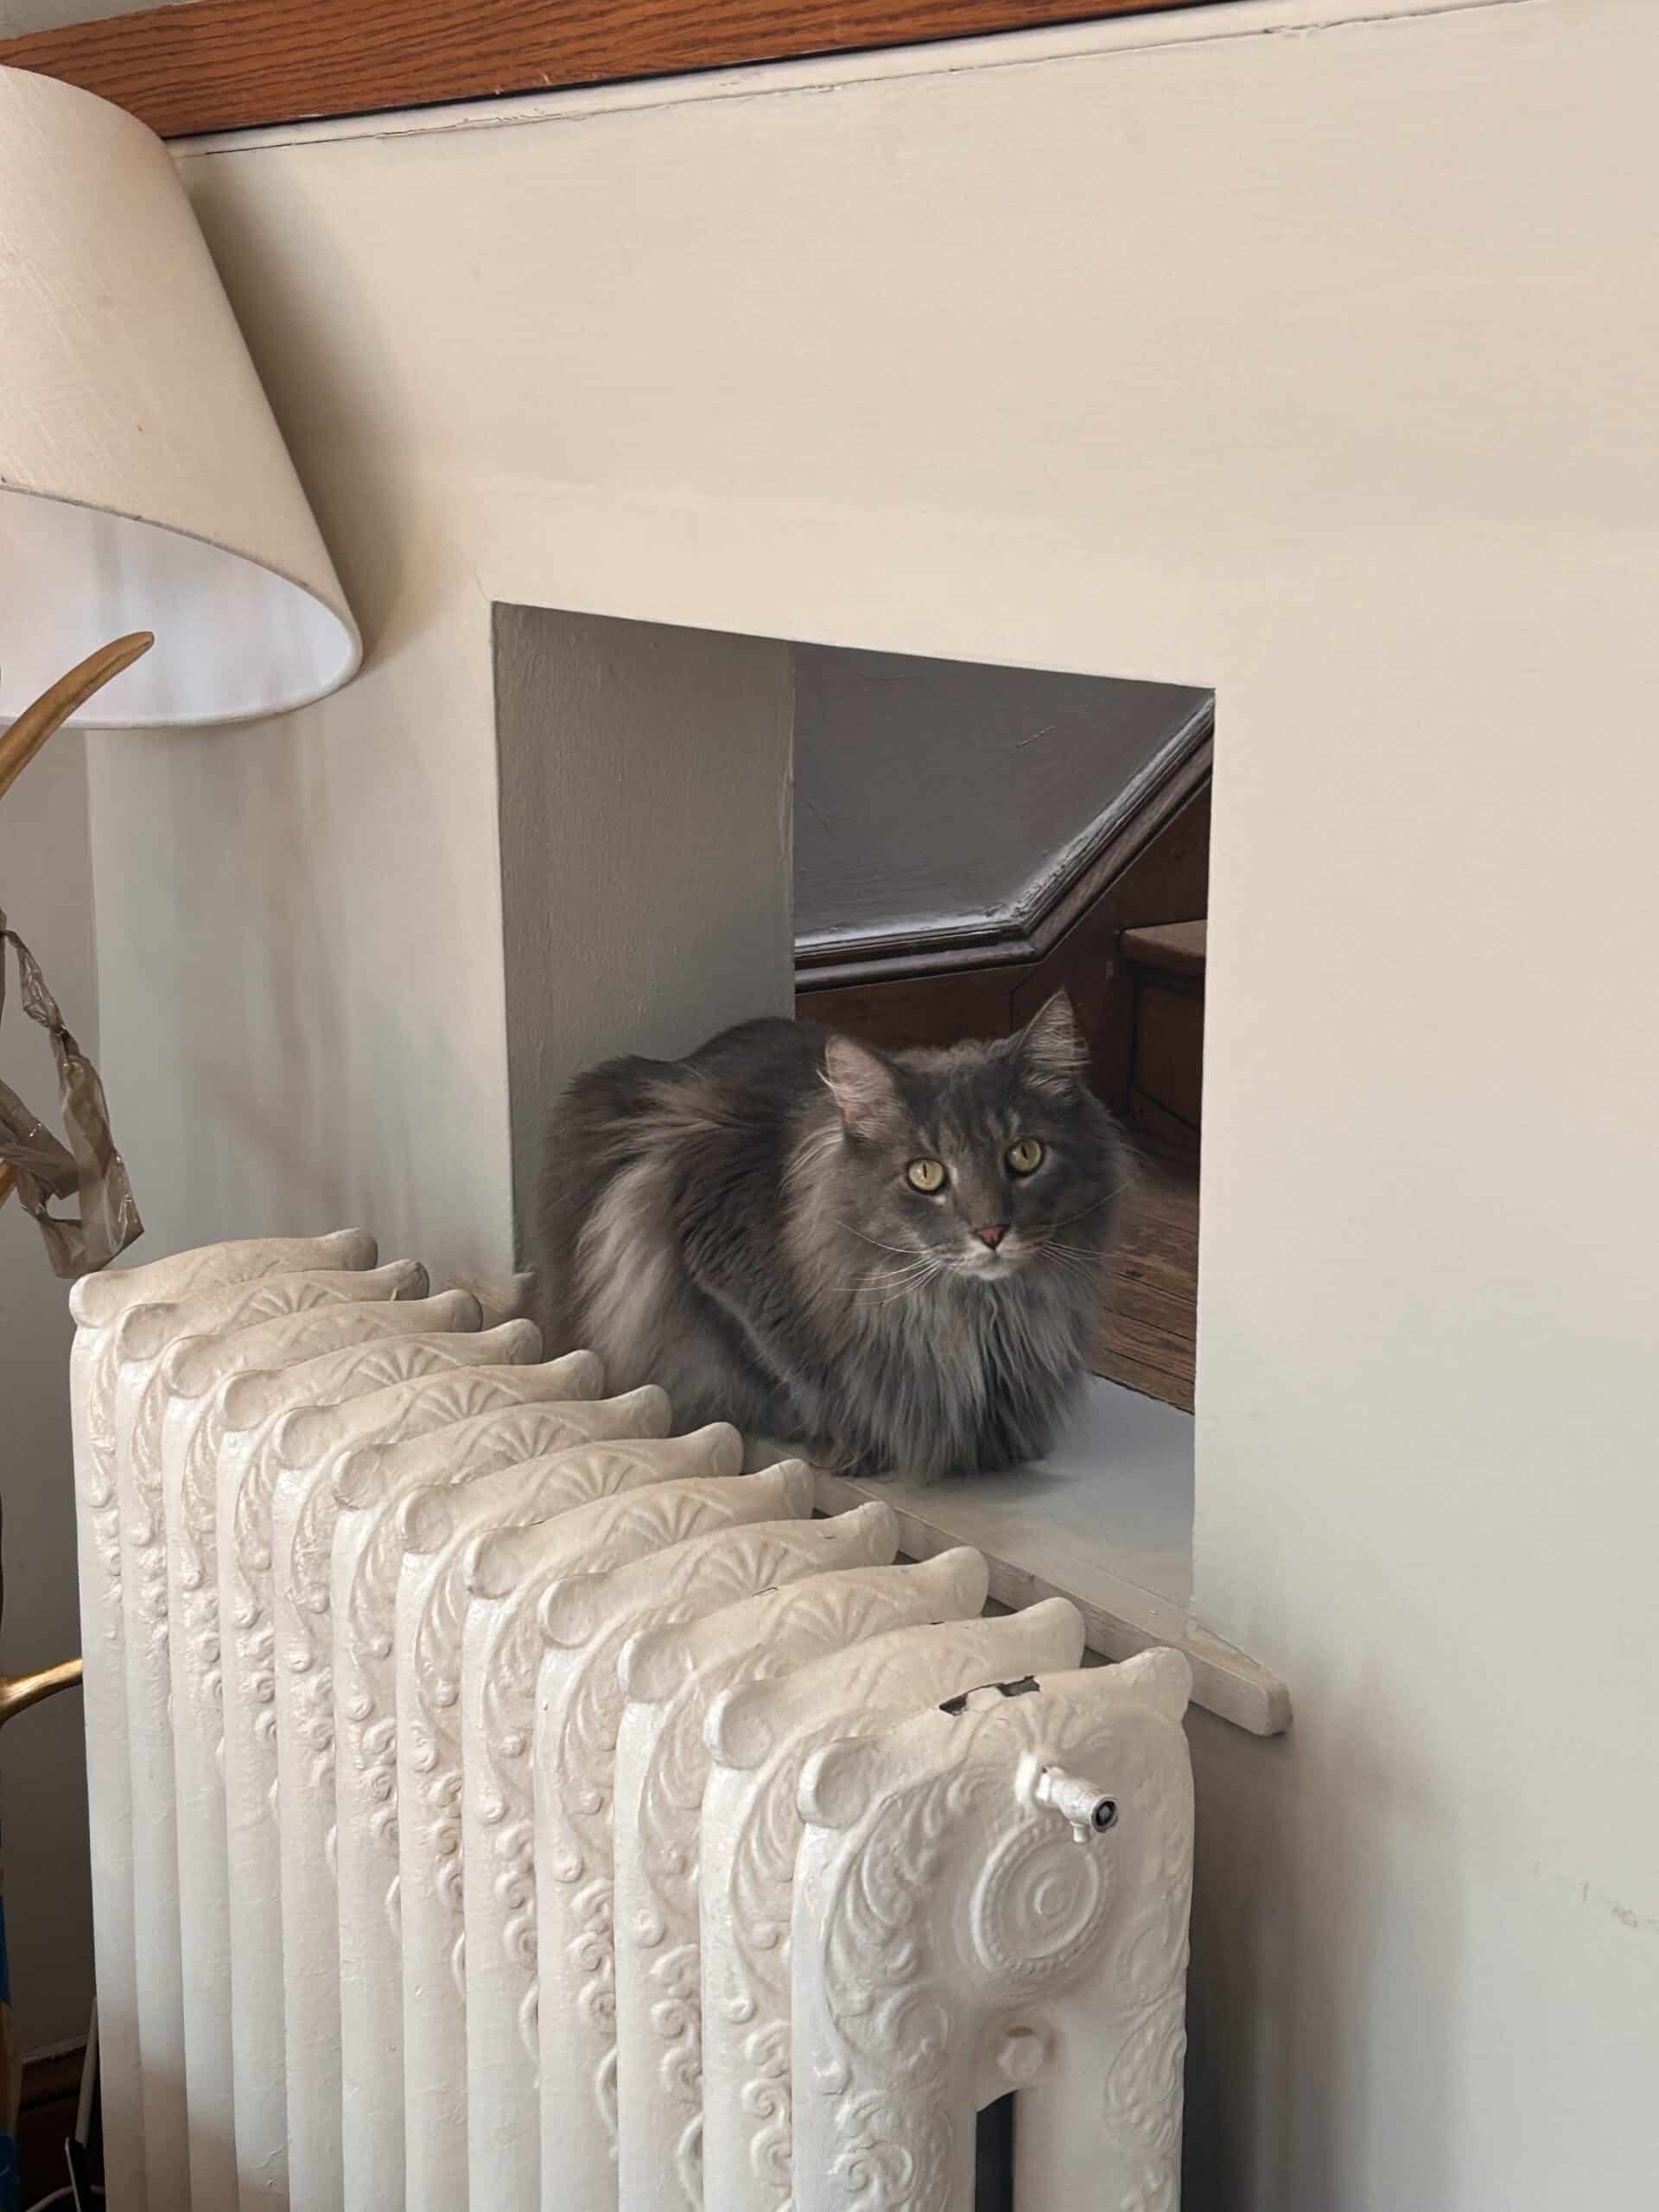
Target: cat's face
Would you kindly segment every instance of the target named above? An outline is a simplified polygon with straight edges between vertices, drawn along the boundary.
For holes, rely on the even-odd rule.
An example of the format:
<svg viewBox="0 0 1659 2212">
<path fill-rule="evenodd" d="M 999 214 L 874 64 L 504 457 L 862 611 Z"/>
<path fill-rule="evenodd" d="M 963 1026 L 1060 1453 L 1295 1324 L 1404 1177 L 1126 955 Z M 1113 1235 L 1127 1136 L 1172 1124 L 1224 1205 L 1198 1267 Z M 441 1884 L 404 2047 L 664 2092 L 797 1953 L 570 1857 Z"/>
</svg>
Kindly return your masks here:
<svg viewBox="0 0 1659 2212">
<path fill-rule="evenodd" d="M 830 1040 L 825 1074 L 842 1117 L 843 1141 L 838 1166 L 837 1219 L 868 1245 L 871 1278 L 899 1293 L 936 1279 L 937 1272 L 994 1285 L 1039 1267 L 1080 1275 L 1107 1243 L 1128 1158 L 1113 1123 L 1082 1080 L 1087 1052 L 1063 995 L 1050 1001 L 1024 1032 L 1008 1039 L 887 1056 L 843 1036 Z"/>
</svg>

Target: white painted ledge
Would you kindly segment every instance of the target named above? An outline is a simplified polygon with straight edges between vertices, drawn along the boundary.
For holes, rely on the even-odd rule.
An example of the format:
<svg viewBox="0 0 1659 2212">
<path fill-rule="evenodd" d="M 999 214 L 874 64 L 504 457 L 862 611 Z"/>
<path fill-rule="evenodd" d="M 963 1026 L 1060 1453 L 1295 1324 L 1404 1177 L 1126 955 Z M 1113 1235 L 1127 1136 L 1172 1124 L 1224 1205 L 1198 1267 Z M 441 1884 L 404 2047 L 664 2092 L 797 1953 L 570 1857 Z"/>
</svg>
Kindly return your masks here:
<svg viewBox="0 0 1659 2212">
<path fill-rule="evenodd" d="M 1250 1732 L 1265 1736 L 1284 1732 L 1291 1717 L 1288 1689 L 1274 1673 L 1212 1636 L 1193 1618 L 1191 1608 L 1194 1429 L 1191 1415 L 1109 1382 L 1092 1377 L 1077 1414 L 1049 1456 L 1013 1471 L 925 1483 L 901 1476 L 860 1480 L 816 1470 L 819 1510 L 836 1514 L 876 1497 L 896 1511 L 904 1554 L 920 1560 L 957 1545 L 972 1545 L 987 1557 L 992 1599 L 1016 1608 L 1056 1594 L 1071 1599 L 1084 1616 L 1089 1649 L 1117 1662 L 1158 1644 L 1181 1649 L 1192 1664 L 1194 1702 Z M 799 1446 L 756 1444 L 750 1463 L 760 1466 Z"/>
</svg>

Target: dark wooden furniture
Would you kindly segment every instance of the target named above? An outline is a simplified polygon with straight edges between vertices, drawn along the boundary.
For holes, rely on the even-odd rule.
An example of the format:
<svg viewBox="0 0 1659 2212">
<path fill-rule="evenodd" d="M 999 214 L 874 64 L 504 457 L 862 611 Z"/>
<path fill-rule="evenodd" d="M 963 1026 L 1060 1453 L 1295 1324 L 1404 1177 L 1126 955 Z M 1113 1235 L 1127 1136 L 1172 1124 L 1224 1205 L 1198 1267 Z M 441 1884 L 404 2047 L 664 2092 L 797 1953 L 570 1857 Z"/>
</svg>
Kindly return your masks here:
<svg viewBox="0 0 1659 2212">
<path fill-rule="evenodd" d="M 824 54 L 892 47 L 1198 5 L 1202 0 L 188 0 L 168 5 L 0 40 L 0 65 L 39 70 L 115 101 L 168 137 L 645 78 Z"/>
<path fill-rule="evenodd" d="M 1198 920 L 1126 930 L 1120 940 L 1120 967 L 1134 988 L 1130 1060 L 1126 1096 L 1127 1119 L 1162 1151 L 1197 1158 L 1201 1122 L 1204 1013 L 1208 923 Z"/>
</svg>

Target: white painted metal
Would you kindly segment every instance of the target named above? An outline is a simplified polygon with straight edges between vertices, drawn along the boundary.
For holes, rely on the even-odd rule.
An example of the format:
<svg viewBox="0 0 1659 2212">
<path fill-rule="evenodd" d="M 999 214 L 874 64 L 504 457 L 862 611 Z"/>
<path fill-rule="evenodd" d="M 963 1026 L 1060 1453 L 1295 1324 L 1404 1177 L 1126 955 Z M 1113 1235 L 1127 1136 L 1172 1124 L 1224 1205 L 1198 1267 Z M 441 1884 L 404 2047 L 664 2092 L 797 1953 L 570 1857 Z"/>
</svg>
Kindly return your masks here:
<svg viewBox="0 0 1659 2212">
<path fill-rule="evenodd" d="M 343 2152 L 347 2202 L 401 2206 L 404 2190 L 404 2094 L 395 1632 L 398 1580 L 406 1543 L 402 1507 L 423 1488 L 423 1517 L 430 1527 L 437 1510 L 429 1485 L 442 1479 L 472 1486 L 512 1469 L 505 1493 L 540 1495 L 548 1509 L 639 1483 L 734 1465 L 739 1451 L 734 1432 L 719 1424 L 686 1438 L 570 1443 L 526 1465 L 514 1447 L 536 1434 L 570 1439 L 572 1409 L 537 1408 L 467 1424 L 467 1457 L 436 1440 L 352 1456 L 338 1479 L 340 1508 L 333 1569 L 337 1765 L 344 2071 Z M 608 1402 L 613 1423 L 665 1427 L 667 1402 L 654 1390 Z M 601 1409 L 587 1408 L 590 1428 Z"/>
<path fill-rule="evenodd" d="M 131 1777 L 128 1741 L 119 1465 L 124 1441 L 117 1422 L 116 1390 L 121 1366 L 120 1324 L 142 1306 L 170 1307 L 198 1293 L 283 1273 L 365 1269 L 374 1265 L 375 1242 L 364 1232 L 349 1230 L 321 1237 L 250 1240 L 211 1245 L 79 1281 L 69 1294 L 77 1328 L 70 1372 L 88 1776 L 88 1802 L 100 2041 L 105 2077 L 102 2115 L 112 2212 L 145 2212 L 147 2192 L 136 1934 Z M 188 1333 L 188 1325 L 174 1325 L 168 1334 Z"/>
<path fill-rule="evenodd" d="M 221 1746 L 223 1735 L 217 1533 L 217 1459 L 228 1425 L 225 1384 L 200 1394 L 193 1357 L 175 1362 L 181 1380 L 169 1396 L 162 1421 L 161 1484 L 164 1519 L 168 1659 L 180 1913 L 180 1949 L 192 2199 L 200 2209 L 235 2202 L 234 2087 L 231 2025 L 231 1910 Z M 214 1296 L 218 1316 L 234 1328 L 341 1296 L 366 1300 L 422 1299 L 428 1288 L 425 1268 L 403 1262 L 351 1275 L 286 1275 Z M 340 1356 L 332 1353 L 293 1372 L 308 1374 Z M 161 1817 L 161 1808 L 151 1804 L 147 1817 Z"/>
<path fill-rule="evenodd" d="M 137 1312 L 122 1326 L 123 1363 L 116 1393 L 123 1574 L 128 1737 L 131 1792 L 131 1851 L 137 1912 L 135 1955 L 144 2054 L 146 2167 L 150 2197 L 162 2203 L 184 2201 L 188 2191 L 184 2015 L 168 1623 L 168 1561 L 162 1483 L 162 1427 L 169 1407 L 200 1399 L 219 1376 L 238 1365 L 285 1360 L 363 1335 L 417 1327 L 422 1305 L 385 1303 L 384 1282 L 374 1283 L 366 1300 L 354 1295 L 367 1279 L 360 1273 L 287 1275 L 199 1295 L 182 1319 L 191 1333 L 174 1339 Z M 423 1302 L 435 1313 L 458 1311 L 453 1300 Z"/>
<path fill-rule="evenodd" d="M 1021 2134 L 1025 2200 L 1071 2202 L 1095 2165 L 1152 2206 L 1173 2202 L 1180 1959 L 1146 1931 L 1184 1929 L 1190 1827 L 1179 1716 L 1188 1678 L 1179 1656 L 1055 1680 L 1081 1642 L 1077 1612 L 1061 1602 L 982 1622 L 988 1565 L 973 1551 L 894 1567 L 899 1519 L 884 1501 L 814 1521 L 812 1472 L 797 1461 L 742 1477 L 743 1441 L 724 1424 L 671 1439 L 666 1396 L 650 1388 L 607 1400 L 590 1354 L 544 1363 L 529 1323 L 483 1331 L 470 1293 L 429 1297 L 415 1262 L 372 1272 L 315 1267 L 188 1290 L 194 1263 L 84 1303 L 74 1368 L 84 1525 L 127 1548 L 92 1553 L 105 1606 L 126 1630 L 118 1727 L 92 1734 L 94 1757 L 121 1756 L 135 1833 L 128 1956 L 162 1974 L 127 2017 L 134 2075 L 109 2092 L 141 2163 L 145 2211 L 430 2212 L 579 2203 L 585 2212 L 778 2212 L 791 2193 L 789 2068 L 803 2095 L 800 2024 L 915 2074 L 918 2098 L 833 2119 L 920 2157 L 944 2212 L 957 2212 L 972 2104 L 1017 2082 L 1036 2115 Z M 978 1848 L 1028 1908 L 1015 2017 L 949 1933 L 988 1925 L 967 1861 Z M 911 1875 L 886 1788 L 863 1789 L 867 1754 L 942 1795 L 950 1815 Z M 794 2163 L 794 2212 L 852 2202 L 804 2126 Z M 1077 2104 L 1083 2032 L 1107 2038 L 1112 2127 Z M 1125 1827 L 1054 1867 L 1041 1855 L 1113 1792 Z M 1043 1689 L 940 1714 L 939 1693 L 1036 1670 Z M 896 1929 L 911 1957 L 946 1961 L 918 1999 L 889 1954 Z M 1057 1963 L 1051 1938 L 1082 1895 L 1087 1924 Z M 1105 1906 L 1074 1869 L 1115 1868 Z M 872 2042 L 857 1972 L 887 2013 Z M 796 1847 L 818 1885 L 803 1905 Z M 372 1258 L 359 1239 L 320 1256 Z"/>
<path fill-rule="evenodd" d="M 410 2204 L 438 2206 L 461 2202 L 465 2191 L 466 2037 L 461 1880 L 461 1669 L 473 1538 L 486 1534 L 500 1545 L 508 1529 L 523 1530 L 569 1508 L 555 1477 L 548 1497 L 532 1464 L 505 1468 L 456 1488 L 415 1493 L 399 1514 L 405 1553 L 397 1605 L 396 1643 L 401 1920 L 404 1960 L 406 2199 Z M 666 1479 L 665 1471 L 646 1465 L 639 1471 L 647 1484 Z"/>
<path fill-rule="evenodd" d="M 701 1808 L 710 1764 L 702 1731 L 712 1699 L 741 1683 L 779 1678 L 812 1661 L 906 1627 L 978 1617 L 988 1596 L 986 1561 L 964 1548 L 920 1565 L 826 1572 L 725 1606 L 687 1625 L 642 1629 L 621 1649 L 616 1674 L 626 1702 L 617 1732 L 613 1798 L 619 2195 L 628 2212 L 700 2212 L 703 2202 L 701 1965 L 698 1893 Z M 881 1508 L 884 1557 L 891 1560 L 897 1537 L 892 1516 Z"/>
<path fill-rule="evenodd" d="M 720 1529 L 772 1516 L 802 1491 L 802 1477 L 791 1473 L 662 1482 L 578 1507 L 550 1521 L 539 1516 L 533 1495 L 515 1500 L 508 1473 L 460 1493 L 416 1495 L 404 1508 L 406 1558 L 397 1606 L 400 1893 L 403 1900 L 406 2202 L 412 2208 L 443 2208 L 465 2200 L 467 2184 L 466 1992 L 463 1965 L 461 1684 L 464 1632 L 471 1589 L 501 1596 L 539 1565 L 546 1577 L 634 1557 L 673 1539 L 664 1533 Z"/>
<path fill-rule="evenodd" d="M 534 1745 L 539 1996 L 537 2018 L 543 2147 L 542 2202 L 549 2207 L 569 2196 L 598 2212 L 616 2201 L 616 2089 L 612 1812 L 614 1745 L 624 1700 L 616 1669 L 621 1648 L 641 1628 L 694 1618 L 765 1588 L 846 1563 L 827 1522 L 685 1540 L 604 1573 L 588 1573 L 551 1585 L 541 1608 L 545 1650 L 537 1681 Z M 810 1472 L 798 1461 L 787 1467 L 793 1512 L 810 1510 Z M 890 1560 L 897 1539 L 892 1516 L 877 1506 L 870 1535 Z"/>
<path fill-rule="evenodd" d="M 473 1583 L 463 1650 L 463 1889 L 466 1955 L 468 2173 L 472 2202 L 537 2212 L 541 2190 L 540 2129 L 523 2118 L 537 2111 L 538 2062 L 533 1745 L 543 1600 L 553 1586 L 570 1573 L 570 1557 L 554 1529 L 550 1542 L 486 1547 Z M 896 1544 L 892 1516 L 879 1507 L 871 1515 L 847 1514 L 784 1561 L 781 1577 L 891 1560 Z"/>
<path fill-rule="evenodd" d="M 875 1733 L 976 1685 L 1077 1666 L 1084 1643 L 1082 1616 L 1065 1599 L 1050 1599 L 1005 1617 L 895 1630 L 855 1648 L 822 1657 L 783 1678 L 723 1689 L 709 1707 L 703 1738 L 710 1764 L 702 1801 L 699 1877 L 704 2196 L 709 2212 L 787 2212 L 792 2191 L 791 1917 L 797 1848 L 803 1828 L 796 1798 L 802 1766 L 811 1753 L 835 1739 Z"/>
<path fill-rule="evenodd" d="M 794 2212 L 841 2212 L 870 2200 L 972 2212 L 976 2109 L 1017 2088 L 1015 2202 L 1039 2209 L 1125 2203 L 1163 2212 L 1177 2207 L 1186 1943 L 1192 1858 L 1192 1786 L 1181 1717 L 1191 1689 L 1185 1656 L 1160 1650 L 1113 1667 L 1060 1675 L 1027 1695 L 981 1690 L 963 1712 L 927 1711 L 881 1736 L 829 1746 L 807 1760 L 798 1799 L 806 1826 L 797 1856 L 791 1938 Z M 1082 1838 L 1046 1798 L 1056 1770 L 1092 1786 L 1116 1807 L 1116 1826 Z"/>
<path fill-rule="evenodd" d="M 270 1506 L 270 1551 L 285 2024 L 289 2203 L 308 2212 L 325 2212 L 342 2197 L 340 1946 L 334 1871 L 335 1789 L 330 1589 L 333 1541 L 339 1509 L 334 1471 L 345 1440 L 391 1444 L 411 1436 L 450 1431 L 475 1379 L 494 1370 L 443 1370 L 410 1385 L 375 1388 L 340 1407 L 334 1421 L 286 1418 L 276 1446 L 279 1468 Z M 603 1386 L 598 1357 L 581 1351 L 532 1370 L 549 1404 L 592 1396 Z M 325 1392 L 308 1393 L 313 1407 L 327 1405 Z M 494 1332 L 471 1340 L 488 1345 Z"/>
<path fill-rule="evenodd" d="M 478 1306 L 467 1294 L 452 1294 L 399 1306 L 364 1307 L 282 1347 L 255 1342 L 270 1331 L 245 1331 L 216 1341 L 208 1370 L 217 1376 L 219 1443 L 207 1469 L 214 1484 L 219 1599 L 219 1674 L 230 1910 L 230 2017 L 238 2195 L 247 2205 L 283 2202 L 286 2189 L 287 2116 L 283 2063 L 284 2007 L 279 1860 L 276 1843 L 275 1700 L 270 1585 L 270 1500 L 280 1466 L 285 1418 L 297 1408 L 334 1403 L 400 1381 L 509 1354 L 477 1330 Z M 534 1339 L 519 1339 L 524 1357 L 534 1356 Z"/>
</svg>

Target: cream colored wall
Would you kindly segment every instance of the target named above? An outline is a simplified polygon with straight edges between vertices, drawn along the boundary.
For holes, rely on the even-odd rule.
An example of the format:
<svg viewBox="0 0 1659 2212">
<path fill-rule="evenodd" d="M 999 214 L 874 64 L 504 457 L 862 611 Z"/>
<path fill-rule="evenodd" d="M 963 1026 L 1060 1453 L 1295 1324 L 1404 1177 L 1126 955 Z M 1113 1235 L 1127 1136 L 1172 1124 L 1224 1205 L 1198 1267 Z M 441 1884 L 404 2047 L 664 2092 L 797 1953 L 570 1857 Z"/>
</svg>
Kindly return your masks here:
<svg viewBox="0 0 1659 2212">
<path fill-rule="evenodd" d="M 79 1650 L 67 1367 L 72 1332 L 65 1286 L 53 1274 L 37 1229 L 13 1197 L 0 1211 L 0 1510 L 3 1510 L 4 1617 L 0 1673 L 22 1673 L 68 1657 Z M 0 1737 L 0 1837 L 4 1847 L 6 1929 L 18 2046 L 27 2055 L 85 2036 L 92 1997 L 86 1801 L 79 1692 L 72 1689 L 19 1716 Z M 98 997 L 85 739 L 73 731 L 54 736 L 0 803 L 0 910 L 36 957 L 67 1021 L 86 1052 L 99 1058 Z M 48 1125 L 60 1128 L 56 1070 L 46 1033 L 23 1016 L 14 955 L 7 949 L 0 1075 Z"/>
<path fill-rule="evenodd" d="M 506 1265 L 511 1207 L 488 620 L 497 601 L 1215 686 L 1219 693 L 1196 1567 L 1205 1615 L 1292 1682 L 1294 1733 L 1268 1746 L 1195 1722 L 1205 1859 L 1195 1965 L 1192 2206 L 1266 2212 L 1533 2211 L 1643 2201 L 1659 2003 L 1653 1348 L 1656 1338 L 1652 839 L 1659 762 L 1643 727 L 1656 637 L 1652 98 L 1659 19 L 1647 1 L 1274 0 L 954 49 L 307 131 L 187 153 L 183 167 L 371 640 L 371 673 L 295 727 L 93 753 L 105 1059 L 157 1240 L 361 1216 L 442 1267 Z M 622 807 L 592 825 L 627 866 Z"/>
</svg>

